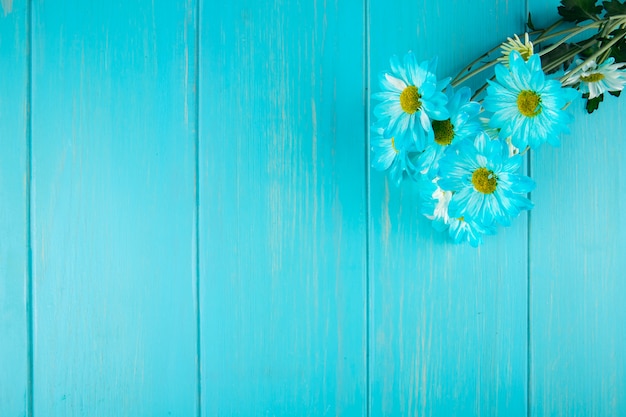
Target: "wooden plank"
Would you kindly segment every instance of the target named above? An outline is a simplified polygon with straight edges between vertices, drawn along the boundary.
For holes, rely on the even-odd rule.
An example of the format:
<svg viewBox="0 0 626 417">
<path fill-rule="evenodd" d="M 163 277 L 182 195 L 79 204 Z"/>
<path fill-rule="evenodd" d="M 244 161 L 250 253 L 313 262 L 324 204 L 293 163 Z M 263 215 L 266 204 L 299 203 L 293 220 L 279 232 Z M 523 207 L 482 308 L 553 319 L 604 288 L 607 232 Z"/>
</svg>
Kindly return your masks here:
<svg viewBox="0 0 626 417">
<path fill-rule="evenodd" d="M 624 307 L 626 259 L 622 256 L 626 226 L 619 218 L 619 214 L 626 205 L 624 177 L 625 127 L 621 117 L 626 107 L 617 100 L 607 99 L 597 114 L 588 117 L 580 105 L 574 107 L 576 120 L 571 126 L 573 134 L 564 137 L 560 149 L 542 149 L 533 155 L 532 172 L 539 184 L 532 196 L 538 206 L 532 216 L 531 241 L 531 318 L 532 392 L 533 414 L 539 416 L 626 415 L 626 357 L 626 311 Z"/>
<path fill-rule="evenodd" d="M 450 415 L 477 416 L 526 416 L 527 304 L 526 294 L 527 254 L 526 214 L 519 217 L 509 229 L 499 229 L 497 236 L 488 237 L 482 247 L 456 246 L 444 235 L 433 230 L 430 223 L 417 212 L 418 196 L 409 183 L 396 189 L 380 172 L 371 173 L 370 289 L 371 305 L 371 415 L 436 416 Z M 411 49 L 420 61 L 439 56 L 438 78 L 456 74 L 462 67 L 512 34 L 512 30 L 523 28 L 524 5 L 522 1 L 486 1 L 478 7 L 472 2 L 417 2 L 372 0 L 370 13 L 371 63 L 371 89 L 378 92 L 378 73 L 388 69 L 390 55 L 402 56 Z"/>
<path fill-rule="evenodd" d="M 41 416 L 194 415 L 197 409 L 195 211 L 195 13 L 196 5 L 193 1 L 175 2 L 50 0 L 33 4 L 33 207 L 34 343 L 34 412 Z"/>
<path fill-rule="evenodd" d="M 571 134 L 563 136 L 561 148 L 544 147 L 532 155 L 531 168 L 538 185 L 532 196 L 537 205 L 531 217 L 530 265 L 531 311 L 531 409 L 534 416 L 611 416 L 626 415 L 626 309 L 623 302 L 626 297 L 626 259 L 623 255 L 626 231 L 626 224 L 619 217 L 626 205 L 625 156 L 626 127 L 622 116 L 626 108 L 623 98 L 606 97 L 599 110 L 590 116 L 585 113 L 582 102 L 571 106 L 575 119 L 571 126 Z M 531 1 L 530 11 L 550 7 L 543 16 L 536 12 L 538 25 L 557 18 L 557 1 L 543 2 Z"/>
<path fill-rule="evenodd" d="M 0 13 L 0 64 L 3 73 L 0 79 L 0 304 L 0 413 L 4 416 L 26 416 L 28 411 L 28 279 L 28 127 L 28 34 L 27 11 L 25 2 L 19 2 L 11 9 L 11 2 L 3 2 L 4 12 Z"/>
<path fill-rule="evenodd" d="M 366 246 L 364 78 L 364 3 L 357 0 L 296 2 L 243 0 L 234 2 L 203 1 L 201 14 L 200 167 L 200 229 L 202 360 L 202 406 L 204 415 L 253 416 L 278 416 L 365 415 L 366 401 Z"/>
</svg>

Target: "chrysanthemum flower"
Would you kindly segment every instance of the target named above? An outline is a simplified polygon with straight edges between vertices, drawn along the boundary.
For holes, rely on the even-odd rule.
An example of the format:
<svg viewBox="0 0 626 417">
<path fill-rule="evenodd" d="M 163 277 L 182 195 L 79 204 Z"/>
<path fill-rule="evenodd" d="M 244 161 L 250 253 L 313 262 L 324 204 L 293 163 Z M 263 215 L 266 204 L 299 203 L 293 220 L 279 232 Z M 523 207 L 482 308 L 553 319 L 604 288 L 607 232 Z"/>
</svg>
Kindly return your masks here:
<svg viewBox="0 0 626 417">
<path fill-rule="evenodd" d="M 585 64 L 579 72 L 566 79 L 563 85 L 573 85 L 580 82 L 579 89 L 584 93 L 589 93 L 589 99 L 596 98 L 606 92 L 611 92 L 622 91 L 626 83 L 626 70 L 622 69 L 626 64 L 622 63 L 615 64 L 615 59 L 612 56 L 599 65 L 595 61 L 591 61 Z M 575 64 L 576 66 L 580 65 L 585 61 L 578 59 Z"/>
<path fill-rule="evenodd" d="M 391 137 L 387 137 L 384 132 L 384 128 L 376 124 L 372 128 L 373 135 L 371 140 L 373 156 L 372 161 L 372 167 L 377 170 L 382 171 L 388 171 L 391 181 L 397 186 L 408 176 L 413 177 L 416 172 L 415 166 L 411 159 L 412 154 L 417 158 L 417 151 L 412 140 L 407 140 L 405 135 L 397 138 Z"/>
<path fill-rule="evenodd" d="M 512 51 L 517 51 L 526 62 L 534 53 L 534 47 L 532 43 L 529 39 L 528 33 L 524 33 L 524 42 L 521 41 L 516 33 L 513 38 L 508 37 L 506 42 L 501 45 L 501 50 L 502 56 L 496 60 L 500 62 L 507 66 L 509 62 L 509 57 Z"/>
<path fill-rule="evenodd" d="M 431 120 L 446 120 L 449 116 L 446 107 L 446 97 L 442 91 L 448 83 L 449 78 L 438 82 L 435 75 L 436 65 L 436 59 L 419 64 L 411 51 L 405 55 L 403 65 L 397 56 L 393 56 L 390 61 L 391 71 L 382 73 L 379 78 L 381 87 L 383 91 L 372 95 L 372 98 L 383 101 L 375 107 L 374 112 L 381 122 L 386 123 L 385 135 L 389 137 L 397 137 L 408 135 L 415 143 L 419 151 L 423 150 L 430 141 L 435 140 L 431 125 Z"/>
<path fill-rule="evenodd" d="M 494 113 L 490 121 L 490 126 L 500 129 L 500 137 L 510 137 L 513 145 L 519 149 L 524 149 L 528 146 L 534 149 L 546 142 L 558 146 L 560 133 L 569 131 L 567 126 L 570 121 L 571 116 L 563 109 L 567 103 L 575 99 L 579 93 L 571 88 L 563 88 L 558 80 L 547 80 L 541 68 L 540 56 L 536 55 L 531 56 L 527 63 L 517 51 L 512 51 L 509 58 L 509 69 L 502 65 L 497 65 L 495 69 L 496 81 L 488 81 L 490 85 L 487 90 L 487 96 L 484 102 L 485 109 Z"/>
<path fill-rule="evenodd" d="M 475 221 L 486 227 L 491 226 L 495 221 L 505 226 L 510 225 L 510 220 L 518 215 L 523 210 L 530 210 L 534 205 L 525 195 L 535 187 L 534 181 L 528 177 L 517 173 L 522 163 L 522 158 L 518 155 L 509 157 L 508 147 L 500 140 L 491 140 L 485 133 L 479 133 L 473 142 L 466 139 L 457 145 L 454 152 L 448 152 L 439 162 L 441 178 L 438 183 L 442 190 L 454 192 L 447 210 L 450 218 L 462 218 L 468 221 Z"/>
<path fill-rule="evenodd" d="M 485 226 L 470 220 L 465 220 L 463 217 L 451 219 L 448 230 L 450 236 L 453 240 L 454 243 L 461 243 L 468 242 L 472 247 L 477 247 L 483 243 L 483 235 L 492 235 L 496 233 L 495 226 Z"/>
<path fill-rule="evenodd" d="M 481 126 L 476 116 L 479 114 L 481 107 L 479 103 L 470 101 L 471 95 L 471 90 L 466 87 L 461 88 L 455 94 L 451 87 L 448 87 L 446 91 L 448 98 L 447 106 L 450 117 L 444 121 L 432 120 L 432 126 L 434 134 L 434 142 L 427 146 L 423 153 L 419 156 L 417 169 L 433 178 L 436 175 L 438 167 L 438 161 L 449 147 L 455 143 L 469 137 L 473 138 L 481 130 Z"/>
<path fill-rule="evenodd" d="M 461 243 L 468 242 L 471 246 L 476 247 L 482 244 L 482 235 L 488 235 L 495 234 L 495 225 L 485 226 L 474 221 L 468 220 L 462 217 L 458 218 L 450 218 L 448 215 L 448 206 L 452 198 L 453 193 L 449 191 L 445 191 L 437 186 L 435 190 L 424 205 L 424 215 L 433 221 L 433 228 L 441 232 L 447 230 L 454 243 Z"/>
</svg>

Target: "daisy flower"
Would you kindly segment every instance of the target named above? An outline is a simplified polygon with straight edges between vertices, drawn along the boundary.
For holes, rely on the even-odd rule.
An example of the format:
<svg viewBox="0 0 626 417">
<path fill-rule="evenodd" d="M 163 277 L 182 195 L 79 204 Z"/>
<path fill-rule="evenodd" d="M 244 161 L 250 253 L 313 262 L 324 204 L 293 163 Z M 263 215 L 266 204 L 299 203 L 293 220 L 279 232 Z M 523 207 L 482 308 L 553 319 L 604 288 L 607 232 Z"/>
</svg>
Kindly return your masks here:
<svg viewBox="0 0 626 417">
<path fill-rule="evenodd" d="M 499 57 L 497 61 L 502 63 L 507 67 L 509 62 L 509 57 L 512 51 L 517 51 L 526 62 L 534 53 L 534 45 L 530 42 L 528 33 L 524 33 L 524 42 L 521 41 L 516 33 L 513 38 L 508 37 L 506 42 L 501 45 L 501 52 L 503 56 Z"/>
<path fill-rule="evenodd" d="M 563 108 L 578 96 L 578 92 L 571 88 L 563 88 L 558 80 L 547 80 L 541 68 L 540 56 L 536 55 L 531 56 L 527 63 L 517 51 L 511 51 L 509 58 L 509 64 L 510 70 L 503 65 L 497 65 L 495 69 L 496 81 L 488 81 L 490 85 L 487 90 L 484 106 L 486 110 L 493 112 L 490 122 L 490 126 L 500 129 L 500 137 L 510 137 L 513 145 L 519 149 L 524 149 L 529 145 L 533 150 L 546 142 L 558 146 L 560 133 L 569 131 L 567 126 L 570 121 L 571 117 Z"/>
<path fill-rule="evenodd" d="M 413 183 L 413 193 L 419 197 L 418 212 L 431 219 L 433 218 L 428 215 L 433 213 L 435 204 L 433 202 L 432 197 L 438 188 L 435 181 L 434 181 L 423 174 L 418 173 L 412 177 Z"/>
<path fill-rule="evenodd" d="M 372 167 L 379 171 L 389 171 L 389 176 L 392 182 L 398 187 L 405 177 L 415 175 L 415 166 L 411 159 L 412 154 L 417 155 L 417 150 L 412 140 L 407 140 L 405 135 L 397 138 L 389 137 L 384 133 L 385 129 L 379 125 L 375 125 L 371 128 L 373 133 L 372 140 L 372 149 L 373 154 L 372 163 Z"/>
<path fill-rule="evenodd" d="M 372 95 L 373 99 L 383 101 L 375 107 L 374 112 L 381 122 L 386 123 L 385 135 L 389 137 L 409 136 L 415 143 L 419 151 L 423 150 L 430 141 L 435 140 L 431 125 L 431 119 L 438 120 L 446 120 L 449 116 L 446 107 L 446 96 L 442 91 L 448 83 L 449 79 L 438 82 L 435 75 L 436 59 L 419 64 L 412 52 L 408 52 L 402 64 L 397 56 L 393 56 L 390 61 L 391 71 L 382 73 L 379 78 L 381 89 L 384 91 Z"/>
<path fill-rule="evenodd" d="M 522 163 L 522 158 L 518 155 L 510 157 L 508 147 L 500 140 L 492 140 L 484 133 L 479 133 L 473 141 L 466 139 L 455 148 L 455 152 L 448 152 L 439 162 L 441 178 L 437 184 L 444 190 L 453 192 L 448 208 L 448 216 L 454 218 L 462 218 L 467 221 L 474 221 L 486 227 L 490 226 L 495 222 L 505 226 L 510 225 L 510 220 L 518 215 L 523 210 L 530 210 L 534 205 L 525 195 L 535 187 L 534 181 L 528 177 L 517 173 Z"/>
<path fill-rule="evenodd" d="M 463 217 L 451 219 L 448 230 L 450 236 L 455 244 L 467 242 L 473 247 L 477 247 L 483 243 L 483 235 L 492 235 L 496 233 L 495 226 L 485 226 L 470 220 L 465 220 Z"/>
<path fill-rule="evenodd" d="M 481 130 L 485 133 L 492 139 L 494 140 L 499 138 L 500 136 L 500 129 L 491 127 L 489 124 L 490 120 L 490 117 L 480 117 L 479 120 L 481 126 Z"/>
<path fill-rule="evenodd" d="M 495 234 L 495 225 L 484 226 L 474 221 L 468 220 L 462 217 L 458 218 L 450 218 L 448 215 L 448 206 L 452 198 L 453 193 L 449 191 L 444 191 L 436 185 L 436 188 L 424 206 L 424 215 L 433 221 L 433 228 L 441 232 L 447 230 L 454 243 L 462 243 L 466 242 L 475 247 L 479 246 L 482 242 L 482 235 L 488 235 Z"/>
<path fill-rule="evenodd" d="M 566 79 L 563 85 L 573 85 L 580 82 L 579 89 L 584 93 L 589 93 L 589 100 L 598 97 L 607 92 L 622 91 L 626 82 L 626 70 L 622 69 L 626 64 L 622 63 L 615 64 L 615 59 L 611 57 L 599 65 L 593 60 L 587 63 L 582 67 L 581 71 Z M 577 67 L 585 61 L 578 59 L 575 64 Z"/>
<path fill-rule="evenodd" d="M 417 169 L 421 172 L 427 174 L 432 178 L 436 175 L 438 167 L 438 161 L 452 144 L 469 137 L 473 138 L 481 129 L 480 124 L 476 117 L 479 113 L 481 109 L 480 103 L 470 101 L 471 95 L 471 90 L 466 87 L 461 88 L 455 94 L 451 86 L 446 89 L 448 100 L 447 106 L 450 118 L 442 121 L 434 120 L 431 123 L 434 134 L 434 141 L 428 145 L 418 160 Z"/>
</svg>

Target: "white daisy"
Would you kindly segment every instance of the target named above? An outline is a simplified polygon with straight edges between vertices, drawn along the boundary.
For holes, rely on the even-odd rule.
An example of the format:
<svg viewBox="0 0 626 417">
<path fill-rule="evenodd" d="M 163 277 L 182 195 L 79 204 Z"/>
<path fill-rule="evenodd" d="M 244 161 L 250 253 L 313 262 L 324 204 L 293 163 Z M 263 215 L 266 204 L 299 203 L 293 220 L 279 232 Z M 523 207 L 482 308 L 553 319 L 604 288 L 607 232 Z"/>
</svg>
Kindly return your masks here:
<svg viewBox="0 0 626 417">
<path fill-rule="evenodd" d="M 610 57 L 599 65 L 593 60 L 583 66 L 581 70 L 565 80 L 564 85 L 572 85 L 580 82 L 579 90 L 589 94 L 589 99 L 597 98 L 605 92 L 622 91 L 626 83 L 626 70 L 622 69 L 626 64 L 622 63 L 614 63 L 614 58 Z M 581 65 L 584 61 L 577 59 L 575 66 Z"/>
</svg>

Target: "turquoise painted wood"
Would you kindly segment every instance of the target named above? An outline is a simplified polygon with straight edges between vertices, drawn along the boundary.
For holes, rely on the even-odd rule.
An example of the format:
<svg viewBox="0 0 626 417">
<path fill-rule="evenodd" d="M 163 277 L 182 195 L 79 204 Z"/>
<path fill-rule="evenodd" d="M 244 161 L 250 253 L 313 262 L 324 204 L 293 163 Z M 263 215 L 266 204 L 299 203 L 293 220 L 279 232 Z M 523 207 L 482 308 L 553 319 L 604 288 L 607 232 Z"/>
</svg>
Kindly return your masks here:
<svg viewBox="0 0 626 417">
<path fill-rule="evenodd" d="M 28 292 L 29 284 L 28 261 L 28 151 L 28 72 L 27 9 L 24 3 L 10 7 L 11 3 L 3 2 L 0 12 L 0 106 L 0 415 L 9 417 L 26 415 L 28 408 L 28 382 L 29 377 L 28 358 L 29 349 L 28 336 Z"/>
<path fill-rule="evenodd" d="M 366 416 L 366 274 L 366 187 L 364 2 L 353 0 L 337 2 L 243 1 L 226 3 L 203 1 L 201 14 L 200 105 L 200 218 L 202 411 L 204 416 Z"/>
<path fill-rule="evenodd" d="M 496 416 L 526 416 L 527 328 L 526 292 L 527 228 L 525 217 L 519 218 L 512 227 L 487 240 L 479 250 L 451 244 L 444 236 L 433 230 L 429 222 L 418 213 L 416 191 L 409 186 L 395 187 L 378 173 L 371 174 L 370 284 L 370 355 L 372 416 Z M 489 49 L 523 27 L 524 2 L 486 1 L 479 7 L 470 2 L 409 2 L 399 1 L 372 1 L 370 22 L 372 89 L 378 91 L 378 73 L 387 69 L 389 56 L 412 50 L 421 61 L 439 56 L 439 77 L 453 76 L 480 53 Z M 492 24 L 494 30 L 475 30 Z"/>
<path fill-rule="evenodd" d="M 33 1 L 32 151 L 33 155 L 32 204 L 34 371 L 34 416 L 192 416 L 197 410 L 197 326 L 195 238 L 196 209 L 195 174 L 196 136 L 195 73 L 196 4 L 192 2 L 117 1 L 97 3 L 74 0 Z"/>
<path fill-rule="evenodd" d="M 626 328 L 626 260 L 624 256 L 626 225 L 619 217 L 626 204 L 626 172 L 624 168 L 626 147 L 626 127 L 622 116 L 626 108 L 622 100 L 608 97 L 597 112 L 590 116 L 586 115 L 581 105 L 574 106 L 575 122 L 571 125 L 572 134 L 564 137 L 560 149 L 543 149 L 533 155 L 531 169 L 539 185 L 533 196 L 537 206 L 531 217 L 530 263 L 531 331 L 531 410 L 535 416 L 626 416 Z M 557 6 L 552 0 L 548 5 Z"/>
<path fill-rule="evenodd" d="M 581 104 L 574 108 L 577 119 L 572 126 L 573 134 L 565 137 L 560 149 L 545 149 L 533 156 L 531 171 L 540 184 L 532 196 L 539 208 L 532 213 L 530 272 L 531 304 L 532 405 L 534 416 L 617 416 L 626 414 L 626 309 L 623 304 L 626 294 L 626 260 L 623 255 L 626 226 L 618 217 L 626 203 L 624 192 L 626 188 L 624 162 L 626 127 L 619 116 L 625 111 L 624 104 L 607 98 L 603 108 L 586 118 Z"/>
<path fill-rule="evenodd" d="M 0 27 L 0 416 L 439 416 L 613 416 L 626 414 L 626 335 L 624 225 L 619 219 L 624 203 L 624 104 L 611 97 L 592 118 L 573 105 L 576 120 L 559 150 L 545 147 L 531 155 L 529 169 L 539 186 L 532 196 L 538 207 L 477 249 L 452 245 L 416 212 L 417 198 L 410 186 L 393 187 L 382 174 L 369 171 L 368 128 L 378 73 L 387 68 L 389 56 L 412 50 L 423 60 L 439 55 L 439 77 L 452 75 L 475 56 L 522 29 L 528 9 L 538 25 L 555 19 L 557 1 L 420 2 L 403 0 L 289 1 L 155 1 L 1 0 Z"/>
</svg>

